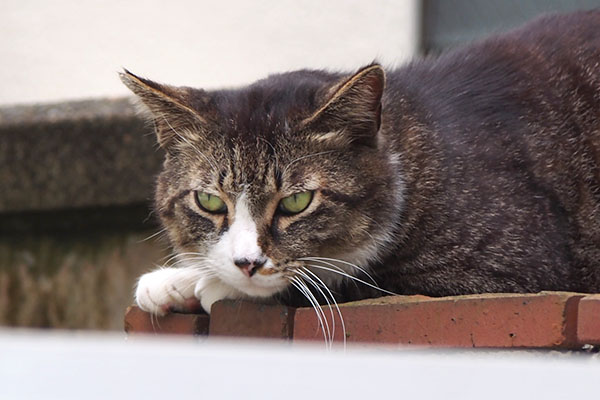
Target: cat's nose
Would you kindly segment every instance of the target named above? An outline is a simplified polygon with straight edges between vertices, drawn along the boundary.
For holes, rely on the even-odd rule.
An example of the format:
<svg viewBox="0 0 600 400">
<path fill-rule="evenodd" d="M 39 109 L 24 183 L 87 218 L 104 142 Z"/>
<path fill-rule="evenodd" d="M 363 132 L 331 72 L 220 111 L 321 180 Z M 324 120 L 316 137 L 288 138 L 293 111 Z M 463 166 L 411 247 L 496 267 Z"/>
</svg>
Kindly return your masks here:
<svg viewBox="0 0 600 400">
<path fill-rule="evenodd" d="M 266 259 L 261 258 L 257 259 L 251 260 L 247 258 L 234 259 L 234 264 L 240 268 L 244 274 L 251 278 L 254 275 L 256 271 L 266 263 Z"/>
</svg>

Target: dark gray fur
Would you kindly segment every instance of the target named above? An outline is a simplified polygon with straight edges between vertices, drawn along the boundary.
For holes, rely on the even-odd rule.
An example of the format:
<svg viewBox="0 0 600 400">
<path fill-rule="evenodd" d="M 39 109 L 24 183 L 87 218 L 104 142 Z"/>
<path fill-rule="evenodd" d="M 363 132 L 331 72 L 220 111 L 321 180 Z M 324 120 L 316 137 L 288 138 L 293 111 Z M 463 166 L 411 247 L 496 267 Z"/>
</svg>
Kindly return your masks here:
<svg viewBox="0 0 600 400">
<path fill-rule="evenodd" d="M 540 18 L 522 28 L 436 57 L 422 59 L 386 73 L 375 64 L 351 75 L 314 71 L 299 71 L 276 75 L 241 89 L 210 92 L 161 85 L 126 73 L 122 78 L 153 112 L 160 143 L 169 151 L 164 171 L 158 181 L 157 210 L 177 251 L 198 243 L 214 243 L 229 221 L 199 214 L 186 200 L 192 178 L 200 176 L 205 185 L 218 184 L 232 200 L 246 187 L 252 195 L 252 215 L 260 221 L 260 240 L 263 251 L 284 266 L 303 256 L 336 257 L 375 243 L 380 247 L 368 266 L 381 288 L 397 293 L 439 296 L 488 292 L 536 292 L 542 290 L 600 292 L 600 11 Z M 268 208 L 282 187 L 302 187 L 310 176 L 319 179 L 319 208 L 290 222 Z M 341 301 L 381 295 L 376 291 L 344 280 L 336 289 Z M 292 293 L 282 294 L 282 300 L 298 305 L 304 302 Z M 399 156 L 399 164 L 390 163 L 390 154 Z M 199 149 L 210 161 L 193 155 Z M 173 131 L 183 132 L 185 139 L 173 136 Z"/>
</svg>

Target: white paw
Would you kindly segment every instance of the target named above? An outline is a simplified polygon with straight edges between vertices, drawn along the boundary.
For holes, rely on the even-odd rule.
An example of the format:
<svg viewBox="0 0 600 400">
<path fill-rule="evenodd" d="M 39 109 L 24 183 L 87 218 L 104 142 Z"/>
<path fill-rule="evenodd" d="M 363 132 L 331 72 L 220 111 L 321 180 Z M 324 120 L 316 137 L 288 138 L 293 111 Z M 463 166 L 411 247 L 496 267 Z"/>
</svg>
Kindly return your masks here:
<svg viewBox="0 0 600 400">
<path fill-rule="evenodd" d="M 211 308 L 216 301 L 224 299 L 238 299 L 246 297 L 243 293 L 224 283 L 220 280 L 215 278 L 202 278 L 197 283 L 194 290 L 195 297 L 199 299 L 203 309 L 210 314 Z"/>
<path fill-rule="evenodd" d="M 195 287 L 201 276 L 198 271 L 188 268 L 163 268 L 143 275 L 139 278 L 135 294 L 135 300 L 138 306 L 143 310 L 161 316 L 171 311 L 191 312 L 198 308 L 198 301 L 194 294 Z"/>
</svg>

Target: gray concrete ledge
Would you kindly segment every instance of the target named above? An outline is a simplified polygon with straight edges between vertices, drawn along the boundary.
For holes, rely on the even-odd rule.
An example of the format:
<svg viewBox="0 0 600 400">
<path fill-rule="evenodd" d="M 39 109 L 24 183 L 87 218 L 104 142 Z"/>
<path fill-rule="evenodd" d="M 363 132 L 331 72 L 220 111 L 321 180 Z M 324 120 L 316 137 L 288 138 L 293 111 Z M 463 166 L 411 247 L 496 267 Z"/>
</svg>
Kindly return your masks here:
<svg viewBox="0 0 600 400">
<path fill-rule="evenodd" d="M 17 106 L 0 108 L 0 213 L 10 213 L 96 207 L 110 207 L 146 203 L 151 199 L 155 176 L 159 170 L 164 155 L 157 147 L 152 129 L 136 115 L 129 98 L 118 99 L 92 100 L 45 105 Z"/>
</svg>

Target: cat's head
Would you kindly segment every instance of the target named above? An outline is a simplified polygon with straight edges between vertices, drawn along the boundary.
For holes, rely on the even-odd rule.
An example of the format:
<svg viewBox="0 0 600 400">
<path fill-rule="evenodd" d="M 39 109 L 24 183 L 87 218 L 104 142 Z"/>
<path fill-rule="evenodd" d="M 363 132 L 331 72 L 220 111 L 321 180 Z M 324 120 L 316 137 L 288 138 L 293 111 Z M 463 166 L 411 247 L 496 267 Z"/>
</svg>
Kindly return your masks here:
<svg viewBox="0 0 600 400">
<path fill-rule="evenodd" d="M 382 255 L 390 241 L 401 203 L 401 184 L 397 175 L 397 158 L 381 131 L 384 72 L 380 65 L 370 65 L 349 76 L 305 70 L 271 76 L 246 87 L 233 90 L 208 91 L 159 84 L 125 71 L 121 76 L 124 83 L 138 96 L 154 123 L 159 143 L 167 153 L 164 168 L 158 179 L 155 198 L 156 210 L 176 251 L 186 257 L 186 265 L 194 265 L 248 296 L 269 297 L 287 287 L 294 276 L 309 271 L 332 282 L 341 276 L 325 269 L 355 274 L 357 270 L 348 263 L 364 267 Z"/>
</svg>

